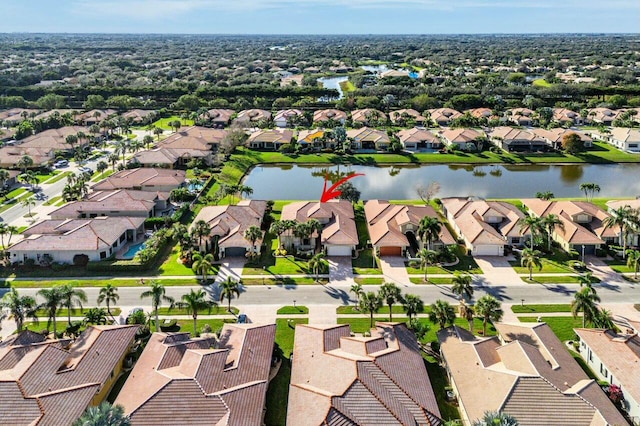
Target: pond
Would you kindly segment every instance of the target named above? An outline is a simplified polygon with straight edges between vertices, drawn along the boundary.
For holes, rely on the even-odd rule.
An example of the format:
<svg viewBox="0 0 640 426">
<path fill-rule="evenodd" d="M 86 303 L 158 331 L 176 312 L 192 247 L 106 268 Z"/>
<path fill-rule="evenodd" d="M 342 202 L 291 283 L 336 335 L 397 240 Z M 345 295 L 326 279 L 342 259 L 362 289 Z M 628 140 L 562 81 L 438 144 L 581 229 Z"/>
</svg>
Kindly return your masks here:
<svg viewBox="0 0 640 426">
<path fill-rule="evenodd" d="M 325 89 L 334 89 L 338 91 L 339 95 L 337 99 L 343 98 L 343 93 L 339 83 L 349 80 L 347 76 L 341 76 L 339 77 L 326 77 L 318 78 L 317 81 L 320 82 Z M 320 98 L 319 101 L 327 101 L 333 99 L 328 99 Z"/>
<path fill-rule="evenodd" d="M 364 173 L 351 181 L 361 193 L 361 199 L 418 199 L 415 188 L 419 184 L 425 185 L 437 180 L 441 188 L 438 197 L 462 196 L 475 196 L 487 198 L 531 198 L 538 192 L 551 191 L 557 197 L 580 197 L 584 195 L 578 187 L 585 182 L 597 183 L 602 190 L 595 196 L 611 198 L 635 197 L 640 195 L 640 165 L 624 165 L 432 165 L 412 166 L 335 166 L 331 167 L 292 165 L 267 165 L 254 168 L 242 182 L 253 189 L 252 199 L 311 200 L 320 198 L 323 186 L 323 170 Z"/>
</svg>

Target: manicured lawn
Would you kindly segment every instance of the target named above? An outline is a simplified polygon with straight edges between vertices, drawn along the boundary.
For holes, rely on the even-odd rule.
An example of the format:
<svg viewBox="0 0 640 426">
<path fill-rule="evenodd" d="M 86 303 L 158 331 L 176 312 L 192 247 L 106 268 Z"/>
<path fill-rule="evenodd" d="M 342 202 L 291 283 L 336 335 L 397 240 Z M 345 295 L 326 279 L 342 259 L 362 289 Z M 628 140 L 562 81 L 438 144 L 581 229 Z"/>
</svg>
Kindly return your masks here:
<svg viewBox="0 0 640 426">
<path fill-rule="evenodd" d="M 224 323 L 234 323 L 237 321 L 234 319 L 197 319 L 196 326 L 199 334 L 206 323 L 211 327 L 212 332 L 216 332 L 217 330 L 221 329 Z M 190 319 L 182 319 L 178 321 L 179 330 L 175 330 L 177 331 L 190 333 L 193 337 L 194 333 L 193 326 L 193 321 Z M 155 331 L 153 325 L 150 330 Z"/>
<path fill-rule="evenodd" d="M 128 287 L 145 286 L 136 279 L 84 279 L 75 286 L 84 287 L 102 287 L 108 284 L 118 287 Z M 70 282 L 66 280 L 14 280 L 10 281 L 0 281 L 0 287 L 6 287 L 9 285 L 15 288 L 29 288 L 52 287 L 58 285 L 63 285 Z M 168 286 L 191 286 L 199 284 L 195 279 L 158 279 L 157 281 L 163 285 Z"/>
<path fill-rule="evenodd" d="M 158 275 L 169 276 L 194 276 L 196 275 L 192 269 L 178 262 L 180 253 L 180 247 L 177 243 L 172 249 L 168 257 L 167 258 L 158 269 Z M 210 273 L 209 277 L 215 277 L 219 269 L 219 265 L 213 265 L 214 270 Z"/>
<path fill-rule="evenodd" d="M 532 280 L 529 280 L 528 276 L 522 276 L 521 278 L 525 283 L 534 284 L 552 283 L 569 284 L 579 283 L 580 281 L 578 276 L 574 275 L 552 275 L 548 276 L 536 275 L 534 273 Z M 591 277 L 590 281 L 593 283 L 598 283 L 601 281 L 595 277 Z"/>
<path fill-rule="evenodd" d="M 108 168 L 108 169 L 101 173 L 99 173 L 92 177 L 91 181 L 93 182 L 97 182 L 108 177 L 115 172 L 114 171 L 112 168 Z"/>
<path fill-rule="evenodd" d="M 606 259 L 605 262 L 609 266 L 610 266 L 613 271 L 620 273 L 632 273 L 634 272 L 634 268 L 626 265 L 626 261 L 624 261 L 617 259 Z"/>
<path fill-rule="evenodd" d="M 533 268 L 533 273 L 577 273 L 572 267 L 573 263 L 577 261 L 576 259 L 572 259 L 567 253 L 561 250 L 555 249 L 552 254 L 540 259 L 542 264 L 542 269 Z M 510 263 L 517 274 L 528 274 L 529 270 L 525 267 L 521 266 L 520 261 L 511 261 Z"/>
<path fill-rule="evenodd" d="M 82 310 L 78 308 L 71 310 L 71 317 L 81 317 L 85 315 L 85 313 L 91 308 L 85 307 L 84 306 Z M 56 318 L 64 318 L 66 322 L 66 320 L 68 313 L 68 309 L 64 308 L 57 309 Z M 110 309 L 113 316 L 120 315 L 121 311 L 120 307 L 113 307 L 113 305 Z M 49 316 L 45 310 L 40 309 L 35 313 L 39 317 L 47 318 Z M 103 305 L 102 308 L 106 310 L 106 306 Z"/>
<path fill-rule="evenodd" d="M 338 317 L 337 322 L 339 324 L 350 324 L 352 332 L 357 333 L 369 332 L 370 319 L 361 317 Z M 435 325 L 426 318 L 419 318 L 418 321 L 427 324 L 430 328 L 425 337 L 420 341 L 425 342 L 437 341 L 436 333 L 438 330 L 438 325 Z M 456 318 L 455 325 L 468 330 L 468 322 L 461 318 Z M 474 332 L 477 334 L 482 331 L 482 321 L 476 318 L 474 321 Z M 388 321 L 388 317 L 384 317 L 377 313 L 374 317 L 374 325 L 376 321 L 384 322 Z M 495 330 L 491 325 L 487 325 L 487 336 L 495 335 Z M 407 322 L 407 317 L 401 317 L 399 318 L 394 318 L 394 322 Z"/>
<path fill-rule="evenodd" d="M 350 305 L 340 306 L 336 308 L 336 312 L 338 315 L 347 314 L 347 315 L 352 314 L 363 314 L 363 312 L 359 310 L 354 306 Z M 400 314 L 405 315 L 405 311 L 401 305 L 392 305 L 392 314 Z M 383 306 L 376 314 L 388 314 L 389 310 L 388 306 Z M 426 313 L 430 312 L 429 306 L 427 304 L 422 313 Z"/>
<path fill-rule="evenodd" d="M 458 254 L 459 261 L 456 265 L 450 266 L 438 266 L 432 265 L 427 268 L 427 274 L 452 274 L 457 271 L 463 273 L 482 274 L 482 271 L 474 260 L 472 256 L 463 255 L 459 251 Z M 417 268 L 406 264 L 407 273 L 411 275 L 423 275 L 425 271 L 421 268 Z"/>
<path fill-rule="evenodd" d="M 517 314 L 524 313 L 542 313 L 565 312 L 571 312 L 571 308 L 569 304 L 526 304 L 524 305 L 512 305 L 511 308 L 512 312 Z"/>
<path fill-rule="evenodd" d="M 538 87 L 545 87 L 545 88 L 554 86 L 552 84 L 543 79 L 537 79 L 532 81 L 532 85 Z"/>
<path fill-rule="evenodd" d="M 589 378 L 598 381 L 600 380 L 586 363 L 582 357 L 578 353 L 573 351 L 574 350 L 567 349 L 570 354 L 580 366 Z"/>
<path fill-rule="evenodd" d="M 50 184 L 51 184 L 59 181 L 66 178 L 69 175 L 73 173 L 70 171 L 66 171 L 61 173 L 60 173 L 50 179 L 45 183 Z"/>
<path fill-rule="evenodd" d="M 437 402 L 441 417 L 444 421 L 452 420 L 456 420 L 460 419 L 460 414 L 456 405 L 449 403 L 446 399 L 446 389 L 449 385 L 447 377 L 446 370 L 433 358 L 423 353 L 422 355 L 425 361 L 425 365 Z"/>
<path fill-rule="evenodd" d="M 308 267 L 308 263 L 306 260 L 296 259 L 293 255 L 288 255 L 284 257 L 273 257 L 270 252 L 268 253 L 262 253 L 260 257 L 246 264 L 243 270 L 243 275 L 294 275 L 309 274 Z"/>
<path fill-rule="evenodd" d="M 361 277 L 355 276 L 354 280 L 357 284 L 366 285 L 381 285 L 384 281 L 384 279 L 380 277 L 366 277 L 359 276 Z"/>
<path fill-rule="evenodd" d="M 284 306 L 278 309 L 277 311 L 277 315 L 303 314 L 309 314 L 309 309 L 307 308 L 309 307 L 296 305 L 295 307 L 293 306 Z"/>
<path fill-rule="evenodd" d="M 448 285 L 452 284 L 453 276 L 449 277 L 432 277 L 428 276 L 426 283 L 423 277 L 410 277 L 410 282 L 414 284 L 429 284 L 444 285 Z"/>
<path fill-rule="evenodd" d="M 372 253 L 372 249 L 367 248 L 362 250 L 358 251 L 358 257 L 352 260 L 353 272 L 354 274 L 363 275 L 378 275 L 382 273 L 381 269 L 379 267 L 379 262 L 377 258 L 375 260 L 375 268 L 373 267 L 374 263 L 374 259 Z"/>
<path fill-rule="evenodd" d="M 541 320 L 547 323 L 554 333 L 561 341 L 574 340 L 575 336 L 573 329 L 582 327 L 582 319 L 580 315 L 578 318 L 568 317 L 546 317 L 542 316 Z M 535 322 L 538 320 L 534 317 L 519 317 L 519 322 Z"/>
<path fill-rule="evenodd" d="M 50 198 L 45 202 L 43 204 L 47 206 L 54 205 L 58 202 L 62 200 L 62 197 L 60 196 L 57 196 Z"/>
<path fill-rule="evenodd" d="M 209 309 L 203 310 L 199 312 L 199 316 L 208 315 L 234 315 L 238 314 L 239 310 L 238 308 L 231 306 L 231 312 L 228 312 L 226 303 L 222 306 L 214 306 Z M 161 307 L 157 310 L 159 315 L 192 315 L 184 308 L 179 308 L 175 307 L 171 309 L 168 307 Z"/>
<path fill-rule="evenodd" d="M 243 285 L 271 285 L 278 286 L 282 285 L 286 286 L 293 285 L 319 285 L 328 283 L 330 281 L 326 278 L 321 278 L 317 281 L 313 278 L 305 277 L 299 278 L 301 277 L 294 278 L 284 277 L 280 278 L 270 277 L 264 274 L 264 278 L 243 278 L 242 281 Z"/>
<path fill-rule="evenodd" d="M 351 92 L 356 90 L 356 89 L 352 82 L 348 80 L 344 81 L 339 83 L 341 90 L 346 93 Z"/>
<path fill-rule="evenodd" d="M 169 133 L 167 131 L 173 132 L 173 129 L 167 124 L 171 121 L 180 120 L 182 127 L 186 127 L 194 125 L 194 120 L 183 119 L 178 116 L 171 116 L 166 118 L 162 118 L 151 124 L 154 126 L 165 130 L 165 135 Z"/>
</svg>

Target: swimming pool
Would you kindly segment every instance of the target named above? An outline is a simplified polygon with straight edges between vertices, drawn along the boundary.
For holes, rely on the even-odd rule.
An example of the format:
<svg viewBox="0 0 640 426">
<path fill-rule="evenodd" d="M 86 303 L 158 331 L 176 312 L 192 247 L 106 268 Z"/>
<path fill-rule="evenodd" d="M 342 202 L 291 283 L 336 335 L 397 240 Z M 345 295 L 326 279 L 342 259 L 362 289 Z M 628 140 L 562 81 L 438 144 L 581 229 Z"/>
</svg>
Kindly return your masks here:
<svg viewBox="0 0 640 426">
<path fill-rule="evenodd" d="M 202 182 L 196 182 L 190 182 L 187 187 L 187 189 L 191 192 L 198 192 L 202 189 L 204 185 Z"/>
<path fill-rule="evenodd" d="M 129 246 L 128 250 L 121 256 L 124 259 L 133 259 L 137 252 L 144 248 L 144 242 L 139 243 L 135 244 Z"/>
</svg>

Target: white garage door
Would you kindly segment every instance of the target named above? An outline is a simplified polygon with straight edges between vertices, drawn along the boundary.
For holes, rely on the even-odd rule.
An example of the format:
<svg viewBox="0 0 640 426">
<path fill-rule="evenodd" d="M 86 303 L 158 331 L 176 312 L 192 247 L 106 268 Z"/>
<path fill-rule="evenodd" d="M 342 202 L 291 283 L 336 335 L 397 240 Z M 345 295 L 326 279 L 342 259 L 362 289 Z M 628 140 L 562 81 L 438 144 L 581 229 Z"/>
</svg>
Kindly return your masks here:
<svg viewBox="0 0 640 426">
<path fill-rule="evenodd" d="M 503 246 L 493 245 L 480 245 L 474 247 L 473 255 L 482 256 L 503 256 Z"/>
<path fill-rule="evenodd" d="M 351 256 L 352 253 L 351 246 L 332 245 L 328 245 L 330 246 L 327 246 L 327 255 L 330 256 Z"/>
</svg>

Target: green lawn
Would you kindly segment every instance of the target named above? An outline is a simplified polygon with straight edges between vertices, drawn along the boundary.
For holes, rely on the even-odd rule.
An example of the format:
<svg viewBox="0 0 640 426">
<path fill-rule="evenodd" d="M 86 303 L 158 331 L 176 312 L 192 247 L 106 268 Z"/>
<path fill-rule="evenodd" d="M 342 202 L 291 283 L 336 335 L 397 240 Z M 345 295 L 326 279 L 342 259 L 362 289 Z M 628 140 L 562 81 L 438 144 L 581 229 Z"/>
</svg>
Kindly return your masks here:
<svg viewBox="0 0 640 426">
<path fill-rule="evenodd" d="M 362 314 L 362 312 L 353 305 L 346 305 L 344 306 L 340 306 L 336 308 L 336 312 L 338 315 L 351 314 Z M 405 314 L 404 308 L 400 305 L 392 305 L 392 314 Z M 386 305 L 381 307 L 377 314 L 388 314 L 390 308 Z M 423 313 L 427 313 L 431 311 L 430 310 L 429 305 L 425 305 Z"/>
<path fill-rule="evenodd" d="M 73 173 L 70 171 L 66 171 L 56 175 L 50 179 L 45 183 L 50 184 L 51 184 L 59 181 L 66 178 L 69 175 Z"/>
<path fill-rule="evenodd" d="M 112 168 L 108 168 L 108 169 L 101 173 L 96 174 L 92 177 L 91 182 L 97 182 L 108 177 L 115 172 L 114 171 Z"/>
<path fill-rule="evenodd" d="M 544 313 L 567 312 L 571 312 L 571 308 L 569 304 L 525 304 L 523 305 L 512 305 L 511 308 L 512 312 L 517 314 L 526 313 Z"/>
<path fill-rule="evenodd" d="M 450 266 L 429 266 L 427 269 L 427 274 L 452 274 L 455 272 L 478 274 L 482 274 L 482 271 L 474 260 L 472 256 L 464 255 L 459 251 L 458 254 L 459 261 L 456 265 Z M 411 266 L 406 264 L 407 273 L 411 275 L 424 275 L 424 269 Z"/>
<path fill-rule="evenodd" d="M 308 263 L 306 260 L 296 259 L 293 255 L 288 255 L 285 257 L 275 257 L 270 253 L 262 253 L 260 257 L 249 262 L 245 266 L 243 270 L 243 275 L 292 275 L 309 274 Z"/>
<path fill-rule="evenodd" d="M 239 309 L 235 307 L 231 306 L 231 312 L 227 311 L 227 307 L 226 303 L 222 306 L 214 306 L 209 309 L 203 310 L 199 312 L 199 316 L 208 315 L 235 315 L 239 313 Z M 188 309 L 175 307 L 170 309 L 169 307 L 161 307 L 157 310 L 159 315 L 192 315 L 186 311 Z"/>
<path fill-rule="evenodd" d="M 171 121 L 180 120 L 182 127 L 186 127 L 194 125 L 194 120 L 184 119 L 174 115 L 166 118 L 162 118 L 152 123 L 152 125 L 156 127 L 161 128 L 165 130 L 165 134 L 169 134 L 167 131 L 173 132 L 173 129 L 167 124 Z"/>
<path fill-rule="evenodd" d="M 103 287 L 109 284 L 118 287 L 129 287 L 144 286 L 140 282 L 140 280 L 134 279 L 85 279 L 80 282 L 75 281 L 79 287 Z M 58 285 L 63 285 L 70 282 L 67 280 L 13 280 L 9 281 L 0 281 L 0 287 L 5 287 L 9 286 L 16 288 L 29 288 L 52 287 Z M 195 279 L 157 279 L 158 282 L 166 286 L 191 286 L 199 284 Z"/>
<path fill-rule="evenodd" d="M 575 336 L 573 329 L 582 327 L 582 320 L 581 316 L 577 318 L 570 317 L 546 317 L 542 316 L 541 320 L 547 323 L 552 330 L 561 341 L 574 340 Z M 536 322 L 538 318 L 532 317 L 519 317 L 519 322 Z"/>
<path fill-rule="evenodd" d="M 371 319 L 362 317 L 338 317 L 337 322 L 339 324 L 350 324 L 352 332 L 357 333 L 369 332 L 370 320 Z M 438 326 L 433 324 L 426 318 L 419 318 L 419 322 L 427 324 L 430 328 L 428 332 L 421 341 L 424 342 L 431 342 L 437 340 L 436 333 L 438 329 Z M 456 318 L 455 325 L 468 330 L 468 322 L 461 318 Z M 474 332 L 477 334 L 482 331 L 482 321 L 477 318 L 474 321 Z M 376 321 L 384 322 L 388 322 L 388 317 L 382 317 L 379 313 L 374 316 L 374 325 Z M 495 330 L 491 325 L 487 325 L 487 336 L 495 335 Z M 399 318 L 394 318 L 394 322 L 407 322 L 407 317 L 401 317 Z"/>
<path fill-rule="evenodd" d="M 605 262 L 609 266 L 610 266 L 613 271 L 620 273 L 633 273 L 635 268 L 627 266 L 626 261 L 624 261 L 617 259 L 606 259 Z"/>
<path fill-rule="evenodd" d="M 347 80 L 339 83 L 341 90 L 346 93 L 355 91 L 357 89 L 356 88 L 351 81 Z"/>
<path fill-rule="evenodd" d="M 414 284 L 427 284 L 444 285 L 448 285 L 452 284 L 453 276 L 447 277 L 434 277 L 428 276 L 426 282 L 423 277 L 410 277 L 410 282 Z"/>
<path fill-rule="evenodd" d="M 293 278 L 285 277 L 281 278 L 269 277 L 265 274 L 263 278 L 243 278 L 241 282 L 245 285 L 272 285 L 276 286 L 283 285 L 287 286 L 292 285 L 315 285 L 326 284 L 330 281 L 326 278 L 321 278 L 317 281 L 313 278 L 304 277 L 300 278 Z"/>
<path fill-rule="evenodd" d="M 295 307 L 293 306 L 284 306 L 278 309 L 277 311 L 277 315 L 281 315 L 302 314 L 306 314 L 310 313 L 308 307 L 304 306 L 296 305 Z"/>
<path fill-rule="evenodd" d="M 543 79 L 537 79 L 532 81 L 532 85 L 538 87 L 542 87 L 546 88 L 551 87 L 554 85 L 550 83 Z"/>
<path fill-rule="evenodd" d="M 167 276 L 194 276 L 196 275 L 192 269 L 178 262 L 180 253 L 180 247 L 177 243 L 172 249 L 169 255 L 166 260 L 162 263 L 158 269 L 158 275 Z M 217 273 L 219 269 L 219 265 L 214 265 L 213 271 L 210 276 L 214 277 Z"/>
<path fill-rule="evenodd" d="M 528 276 L 520 278 L 526 283 L 532 284 L 555 283 L 559 283 L 572 284 L 580 282 L 579 277 L 575 275 L 558 275 L 544 276 L 533 274 L 532 280 L 529 280 Z M 591 277 L 591 283 L 598 283 L 601 281 L 595 277 Z"/>
<path fill-rule="evenodd" d="M 88 312 L 90 308 L 84 306 L 83 309 L 76 308 L 71 310 L 71 317 L 80 317 L 84 316 L 86 312 Z M 68 309 L 64 308 L 57 309 L 56 318 L 63 318 L 66 320 L 68 313 Z M 113 316 L 120 315 L 121 311 L 120 307 L 113 307 L 113 305 L 110 309 Z M 46 310 L 40 309 L 36 313 L 37 317 L 47 318 L 48 316 Z M 106 306 L 100 306 L 104 308 L 106 312 Z"/>
<path fill-rule="evenodd" d="M 553 253 L 540 259 L 542 264 L 541 270 L 535 267 L 533 269 L 534 274 L 537 273 L 576 273 L 572 266 L 576 259 L 572 259 L 567 253 L 559 249 L 555 249 Z M 526 267 L 521 266 L 520 261 L 511 261 L 510 263 L 517 274 L 528 274 L 529 272 Z"/>
<path fill-rule="evenodd" d="M 355 278 L 354 276 L 354 280 L 357 284 L 366 285 L 381 285 L 384 281 L 384 279 L 380 277 L 372 277 L 360 276 L 356 276 Z"/>
<path fill-rule="evenodd" d="M 449 385 L 446 370 L 433 358 L 423 353 L 422 355 L 425 361 L 425 365 L 438 405 L 441 416 L 442 419 L 446 421 L 451 420 L 460 420 L 460 414 L 457 406 L 448 402 L 446 398 L 446 390 Z"/>
<path fill-rule="evenodd" d="M 57 196 L 50 198 L 43 204 L 47 206 L 54 205 L 58 202 L 62 200 L 62 197 L 60 196 Z"/>
</svg>

